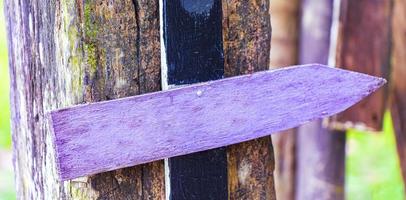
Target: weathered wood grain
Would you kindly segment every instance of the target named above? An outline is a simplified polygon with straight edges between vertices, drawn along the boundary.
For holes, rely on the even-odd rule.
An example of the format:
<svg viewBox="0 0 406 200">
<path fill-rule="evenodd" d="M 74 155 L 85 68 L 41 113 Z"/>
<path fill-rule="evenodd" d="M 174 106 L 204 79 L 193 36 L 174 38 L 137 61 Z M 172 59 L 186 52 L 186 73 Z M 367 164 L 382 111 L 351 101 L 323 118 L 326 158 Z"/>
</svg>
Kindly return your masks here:
<svg viewBox="0 0 406 200">
<path fill-rule="evenodd" d="M 300 13 L 300 9 L 301 1 L 297 0 L 286 1 L 284 0 L 273 0 L 271 4 L 270 10 L 272 14 L 272 28 L 273 28 L 271 41 L 272 47 L 270 55 L 270 67 L 273 68 L 292 65 L 297 64 L 298 60 L 299 31 L 300 25 L 299 27 L 300 18 L 299 20 Z"/>
<path fill-rule="evenodd" d="M 272 26 L 273 30 L 271 44 L 272 42 L 272 48 L 270 54 L 270 64 L 271 68 L 275 68 L 279 66 L 287 66 L 297 64 L 298 59 L 299 19 L 299 10 L 301 1 L 297 0 L 285 1 L 287 0 L 272 0 L 270 9 L 272 14 Z M 293 200 L 295 195 L 296 165 L 296 129 L 290 129 L 277 134 L 272 134 L 272 139 L 275 155 L 275 170 L 274 174 L 275 178 L 275 185 L 276 199 Z"/>
<path fill-rule="evenodd" d="M 165 85 L 172 87 L 178 87 L 183 84 L 188 84 L 224 78 L 223 44 L 222 37 L 222 19 L 221 0 L 163 0 L 163 33 L 166 53 L 165 62 L 162 69 L 167 68 L 163 73 L 167 73 L 167 79 Z M 167 175 L 168 179 L 167 198 L 175 200 L 180 199 L 227 199 L 227 160 L 225 147 L 176 157 L 168 159 Z"/>
<path fill-rule="evenodd" d="M 149 91 L 160 90 L 159 29 L 158 6 L 157 1 L 130 0 L 120 1 L 89 0 L 83 1 L 51 1 L 23 0 L 21 1 L 6 1 L 6 10 L 8 22 L 9 54 L 10 58 L 13 124 L 14 156 L 18 199 L 159 199 L 164 195 L 163 178 L 163 166 L 161 162 L 111 172 L 65 182 L 58 182 L 51 136 L 44 115 L 51 110 L 80 103 L 99 101 L 134 95 Z"/>
<path fill-rule="evenodd" d="M 320 120 L 303 125 L 299 128 L 297 152 L 298 161 L 297 166 L 297 170 L 298 176 L 297 185 L 296 199 L 318 199 L 341 200 L 345 199 L 345 190 L 344 186 L 345 180 L 345 158 L 346 136 L 345 131 L 332 131 L 326 128 L 322 124 Z M 309 137 L 305 141 L 303 137 Z M 305 142 L 310 141 L 312 142 L 305 143 Z"/>
<path fill-rule="evenodd" d="M 337 66 L 342 66 L 346 69 L 357 71 L 377 76 L 388 78 L 390 59 L 390 34 L 391 0 L 359 0 L 355 1 L 351 0 L 342 0 L 341 5 L 339 35 L 337 47 Z M 347 111 L 338 115 L 333 121 L 332 126 L 337 129 L 343 130 L 350 127 L 361 127 L 372 130 L 381 131 L 383 115 L 386 105 L 387 87 L 384 87 L 377 92 Z"/>
<path fill-rule="evenodd" d="M 394 9 L 392 17 L 392 78 L 391 99 L 390 106 L 396 139 L 403 180 L 406 180 L 406 79 L 405 81 L 406 73 L 406 2 L 401 0 L 394 0 Z"/>
<path fill-rule="evenodd" d="M 344 110 L 353 104 L 365 97 L 385 83 L 383 79 L 348 71 L 336 69 L 316 64 L 263 72 L 199 84 L 173 90 L 153 93 L 127 98 L 71 107 L 55 111 L 51 113 L 59 171 L 62 181 L 82 176 L 148 162 L 160 159 L 211 149 L 254 139 L 322 117 L 328 116 Z"/>
<path fill-rule="evenodd" d="M 269 69 L 269 63 L 271 40 L 271 31 L 270 14 L 269 10 L 270 4 L 270 0 L 261 1 L 249 0 L 245 1 L 231 0 L 222 0 L 223 16 L 224 69 L 226 77 L 246 74 Z M 273 172 L 274 170 L 274 153 L 272 147 L 272 142 L 270 138 L 264 137 L 264 138 L 227 147 L 228 167 L 228 194 L 230 199 L 275 199 L 274 180 Z M 264 157 L 257 157 L 261 155 Z"/>
<path fill-rule="evenodd" d="M 296 190 L 295 199 L 319 199 L 340 200 L 344 199 L 345 156 L 345 150 L 346 136 L 344 131 L 332 131 L 323 126 L 322 120 L 316 120 L 301 126 L 297 130 L 297 145 L 296 150 L 297 154 L 297 168 Z M 329 50 L 335 39 L 330 40 L 331 31 L 337 31 L 335 26 L 332 27 L 334 9 L 336 11 L 334 0 L 302 0 L 301 8 L 300 45 L 300 52 L 299 59 L 300 63 L 310 63 L 315 62 L 328 63 L 330 51 Z"/>
</svg>

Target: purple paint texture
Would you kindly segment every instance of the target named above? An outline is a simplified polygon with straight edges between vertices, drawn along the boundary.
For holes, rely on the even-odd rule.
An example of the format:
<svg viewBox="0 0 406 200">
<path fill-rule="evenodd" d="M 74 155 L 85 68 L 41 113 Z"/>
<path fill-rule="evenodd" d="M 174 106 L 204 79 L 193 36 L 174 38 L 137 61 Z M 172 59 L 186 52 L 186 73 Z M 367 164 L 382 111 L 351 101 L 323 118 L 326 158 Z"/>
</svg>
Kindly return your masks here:
<svg viewBox="0 0 406 200">
<path fill-rule="evenodd" d="M 310 64 L 262 72 L 204 83 L 167 91 L 153 93 L 115 100 L 77 106 L 51 112 L 57 156 L 58 170 L 62 180 L 66 180 L 170 157 L 206 150 L 237 143 L 268 135 L 275 132 L 294 127 L 312 120 L 333 115 L 346 109 L 374 91 L 385 83 L 384 79 L 316 64 Z"/>
</svg>

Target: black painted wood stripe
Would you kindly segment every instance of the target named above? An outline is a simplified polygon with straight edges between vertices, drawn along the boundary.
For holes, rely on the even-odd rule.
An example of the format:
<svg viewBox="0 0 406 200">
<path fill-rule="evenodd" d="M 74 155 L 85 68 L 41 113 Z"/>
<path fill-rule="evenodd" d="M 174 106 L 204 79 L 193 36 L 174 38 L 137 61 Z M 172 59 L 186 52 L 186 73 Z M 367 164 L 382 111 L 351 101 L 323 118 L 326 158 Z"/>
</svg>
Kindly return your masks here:
<svg viewBox="0 0 406 200">
<path fill-rule="evenodd" d="M 168 73 L 168 85 L 177 85 L 188 84 L 218 79 L 224 77 L 224 64 L 222 34 L 222 11 L 221 0 L 163 0 L 164 39 L 166 50 L 166 54 Z M 220 149 L 211 150 L 173 158 L 169 159 L 170 187 L 170 199 L 174 200 L 187 199 L 205 199 L 203 200 L 213 199 L 218 200 L 227 199 L 227 161 L 226 148 L 218 148 Z"/>
</svg>

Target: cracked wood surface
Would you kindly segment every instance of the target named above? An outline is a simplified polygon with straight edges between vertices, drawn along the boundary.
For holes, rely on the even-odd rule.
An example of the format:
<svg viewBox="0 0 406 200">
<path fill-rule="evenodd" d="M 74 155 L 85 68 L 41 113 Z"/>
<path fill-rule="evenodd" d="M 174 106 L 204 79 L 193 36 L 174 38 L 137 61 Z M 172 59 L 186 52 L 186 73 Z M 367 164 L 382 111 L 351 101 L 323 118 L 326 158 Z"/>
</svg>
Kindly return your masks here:
<svg viewBox="0 0 406 200">
<path fill-rule="evenodd" d="M 25 0 L 13 1 L 9 0 L 5 2 L 8 29 L 11 82 L 12 125 L 16 178 L 17 194 L 20 199 L 121 199 L 125 198 L 142 199 L 158 199 L 164 197 L 163 162 L 159 161 L 140 166 L 128 168 L 62 183 L 57 181 L 53 163 L 54 152 L 52 150 L 51 139 L 44 114 L 53 109 L 86 102 L 100 101 L 160 90 L 159 21 L 157 1 L 132 0 L 118 1 L 106 1 L 96 0 L 76 1 L 72 0 L 60 1 Z"/>
<path fill-rule="evenodd" d="M 236 0 L 222 0 L 223 14 L 223 34 L 224 56 L 224 72 L 226 77 L 246 74 L 269 69 L 269 63 L 271 43 L 271 35 L 272 31 L 270 13 L 270 0 L 259 1 L 255 0 L 242 1 Z M 266 136 L 262 138 L 227 147 L 228 177 L 228 199 L 269 199 L 271 200 L 276 198 L 275 191 L 274 177 L 273 173 L 275 164 L 271 136 Z"/>
</svg>

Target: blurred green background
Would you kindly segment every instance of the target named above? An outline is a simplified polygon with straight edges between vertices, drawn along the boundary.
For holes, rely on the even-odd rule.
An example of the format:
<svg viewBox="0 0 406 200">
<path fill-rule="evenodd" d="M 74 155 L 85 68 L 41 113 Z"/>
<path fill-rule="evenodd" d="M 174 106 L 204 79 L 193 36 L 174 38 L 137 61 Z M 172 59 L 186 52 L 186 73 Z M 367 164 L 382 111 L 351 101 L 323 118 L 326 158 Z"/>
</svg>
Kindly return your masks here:
<svg viewBox="0 0 406 200">
<path fill-rule="evenodd" d="M 0 66 L 0 200 L 10 200 L 15 199 L 14 180 L 11 161 L 11 145 L 10 126 L 9 91 L 9 77 L 8 70 L 7 49 L 6 34 L 5 19 L 3 11 L 3 0 L 0 0 Z"/>
<path fill-rule="evenodd" d="M 403 182 L 400 173 L 399 164 L 396 152 L 396 147 L 390 114 L 386 113 L 385 117 L 384 132 L 381 134 L 368 133 L 352 130 L 348 132 L 347 143 L 346 178 L 346 199 L 351 200 L 371 199 L 372 200 L 404 200 Z M 9 77 L 8 72 L 7 49 L 4 13 L 0 11 L 0 109 L 0 200 L 12 200 L 16 198 L 15 195 L 11 158 L 10 116 L 9 105 Z M 3 8 L 3 1 L 0 0 L 0 10 Z"/>
</svg>

